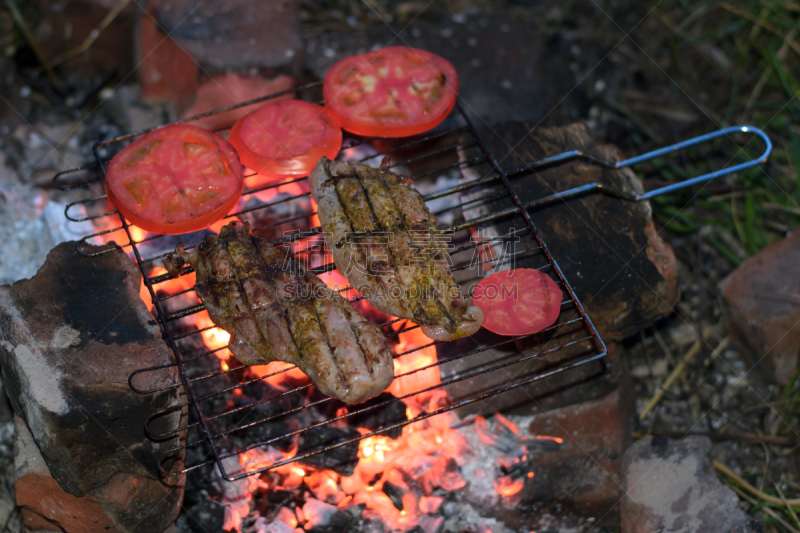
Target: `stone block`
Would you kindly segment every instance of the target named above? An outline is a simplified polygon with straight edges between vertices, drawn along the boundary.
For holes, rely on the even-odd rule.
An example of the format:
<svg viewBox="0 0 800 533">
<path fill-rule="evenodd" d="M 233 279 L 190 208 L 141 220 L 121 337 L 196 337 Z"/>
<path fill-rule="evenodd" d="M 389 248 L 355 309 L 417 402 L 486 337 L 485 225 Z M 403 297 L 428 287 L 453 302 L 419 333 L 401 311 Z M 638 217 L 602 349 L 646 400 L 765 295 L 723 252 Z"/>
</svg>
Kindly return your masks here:
<svg viewBox="0 0 800 533">
<path fill-rule="evenodd" d="M 665 531 L 679 531 L 713 533 L 762 533 L 763 529 L 759 522 L 737 507 L 738 501 L 736 494 L 716 477 L 708 455 L 712 442 L 706 437 L 690 436 L 678 441 L 661 438 L 638 441 L 629 448 L 623 459 L 623 497 L 620 505 L 621 533 L 653 533 Z"/>
<path fill-rule="evenodd" d="M 183 49 L 199 63 L 204 74 L 212 74 L 225 71 L 244 71 L 252 68 L 296 72 L 302 63 L 304 51 L 300 35 L 297 2 L 293 0 L 262 1 L 256 0 L 222 0 L 214 2 L 197 2 L 193 0 L 151 0 L 150 4 L 159 26 Z"/>
<path fill-rule="evenodd" d="M 576 511 L 586 516 L 604 516 L 617 505 L 621 491 L 620 473 L 623 454 L 630 443 L 633 402 L 628 387 L 621 387 L 600 398 L 542 413 L 534 417 L 528 428 L 531 434 L 563 438 L 562 447 L 558 450 L 537 454 L 529 467 L 536 475 L 526 487 L 524 499 L 530 501 L 557 501 L 570 502 Z"/>
<path fill-rule="evenodd" d="M 15 417 L 15 488 L 17 505 L 21 507 L 22 525 L 29 531 L 54 531 L 70 533 L 106 533 L 136 531 L 162 531 L 164 518 L 153 514 L 165 510 L 163 501 L 174 500 L 176 495 L 182 488 L 167 485 L 153 479 L 121 475 L 116 476 L 105 486 L 94 489 L 82 497 L 77 497 L 64 491 L 53 477 L 22 417 Z M 138 509 L 121 512 L 132 501 L 136 502 Z M 124 522 L 119 521 L 120 515 L 127 515 Z M 176 506 L 172 520 L 178 514 Z"/>
<path fill-rule="evenodd" d="M 571 404 L 553 408 L 551 402 L 534 401 L 528 411 L 535 410 L 535 415 L 510 417 L 518 426 L 521 437 L 515 443 L 511 434 L 498 439 L 499 444 L 488 446 L 484 438 L 478 439 L 467 432 L 471 450 L 479 455 L 476 459 L 467 454 L 462 473 L 469 484 L 461 496 L 490 516 L 502 520 L 506 526 L 521 530 L 557 530 L 556 523 L 566 530 L 584 531 L 577 524 L 591 524 L 599 529 L 614 530 L 619 524 L 618 504 L 621 493 L 621 467 L 623 455 L 630 441 L 633 404 L 630 384 L 627 378 L 610 391 L 579 402 L 577 398 L 592 391 L 584 388 L 571 398 Z M 523 481 L 519 491 L 500 496 L 497 482 L 500 474 L 507 474 L 512 480 Z M 612 345 L 611 353 L 618 358 L 620 350 Z M 502 462 L 496 453 L 507 453 Z M 528 450 L 518 451 L 523 442 Z M 495 435 L 499 423 L 495 420 Z"/>
<path fill-rule="evenodd" d="M 743 354 L 769 378 L 783 385 L 787 385 L 800 368 L 800 267 L 800 233 L 796 233 L 766 248 L 745 261 L 719 284 L 728 334 Z"/>
<path fill-rule="evenodd" d="M 671 312 L 679 296 L 679 275 L 673 250 L 656 233 L 649 204 L 630 202 L 599 194 L 583 196 L 530 211 L 532 220 L 610 351 L 613 342 L 627 337 Z M 589 329 L 579 322 L 560 327 L 553 332 L 532 337 L 522 342 L 510 343 L 440 366 L 443 380 L 536 353 L 544 355 L 500 371 L 483 374 L 448 386 L 448 393 L 456 400 L 550 371 L 570 363 L 576 363 L 598 352 L 600 348 L 587 342 L 570 344 L 591 335 Z M 482 129 L 481 133 L 489 149 L 502 161 L 501 165 L 508 171 L 545 157 L 576 149 L 610 160 L 620 160 L 624 157 L 615 147 L 598 143 L 583 124 L 575 124 L 561 128 L 535 128 L 528 123 L 513 122 Z M 615 388 L 621 369 L 618 359 L 609 353 L 606 358 L 551 375 L 496 398 L 470 406 L 467 410 L 480 409 L 483 403 L 491 403 L 491 409 L 504 411 L 517 407 L 520 415 L 531 400 L 548 401 L 551 408 L 602 396 Z M 628 191 L 642 192 L 643 185 L 629 169 L 612 171 L 580 161 L 573 161 L 531 173 L 513 172 L 509 179 L 524 203 L 597 181 Z M 482 330 L 473 337 L 441 346 L 438 352 L 440 360 L 473 351 L 481 346 L 498 345 L 504 338 Z M 483 238 L 489 238 L 518 230 L 526 224 L 519 215 L 498 220 L 483 229 Z M 514 206 L 509 197 L 487 203 L 479 202 L 463 209 L 468 220 Z M 547 264 L 543 253 L 524 254 L 504 268 L 538 268 Z M 463 201 L 504 194 L 504 185 L 496 182 L 464 193 Z M 537 246 L 528 233 L 507 252 L 521 252 Z M 574 306 L 563 307 L 558 323 L 565 323 L 579 316 Z M 482 178 L 485 167 L 464 170 L 464 181 Z M 477 279 L 463 279 L 464 284 L 472 284 Z M 475 155 L 460 154 L 463 161 Z M 589 391 L 583 398 L 577 391 Z M 554 275 L 549 267 L 545 272 Z"/>
<path fill-rule="evenodd" d="M 179 115 L 191 106 L 195 100 L 198 86 L 199 70 L 198 65 L 189 53 L 180 46 L 159 27 L 154 17 L 154 10 L 148 7 L 141 16 L 138 31 L 138 44 L 137 55 L 138 73 L 141 86 L 141 100 L 151 104 L 171 104 Z"/>
<path fill-rule="evenodd" d="M 88 49 L 72 58 L 67 59 L 60 70 L 60 74 L 69 84 L 78 83 L 96 84 L 114 71 L 118 79 L 125 79 L 134 69 L 134 43 L 136 12 L 133 2 L 123 8 L 105 28 L 101 31 Z M 112 8 L 118 7 L 118 2 L 95 0 L 69 0 L 60 2 L 48 0 L 39 0 L 42 17 L 34 29 L 34 37 L 44 57 L 54 60 L 67 52 L 75 50 L 88 39 L 108 15 Z"/>
<path fill-rule="evenodd" d="M 294 78 L 284 75 L 280 75 L 272 79 L 266 79 L 260 76 L 248 76 L 234 73 L 217 75 L 202 79 L 194 104 L 184 113 L 184 117 L 190 117 L 264 96 L 290 89 L 296 84 Z M 211 130 L 233 125 L 238 119 L 254 111 L 264 103 L 260 103 L 227 111 L 190 122 L 193 124 Z M 273 101 L 292 98 L 294 93 L 289 93 Z"/>
<path fill-rule="evenodd" d="M 119 251 L 91 258 L 78 254 L 74 241 L 56 246 L 35 277 L 0 288 L 0 361 L 5 388 L 16 414 L 24 419 L 53 480 L 65 493 L 77 498 L 103 493 L 105 513 L 119 526 L 131 524 L 144 509 L 152 512 L 146 516 L 151 531 L 160 531 L 177 516 L 183 489 L 170 489 L 166 498 L 156 462 L 165 451 L 177 445 L 177 439 L 155 443 L 144 437 L 144 422 L 153 412 L 176 405 L 179 400 L 175 388 L 152 395 L 141 395 L 130 390 L 127 377 L 136 369 L 172 362 L 154 320 L 139 296 L 141 274 L 127 255 Z M 146 389 L 172 385 L 178 378 L 175 368 L 143 374 L 137 384 Z M 158 434 L 179 427 L 180 413 L 159 419 L 151 429 Z"/>
<path fill-rule="evenodd" d="M 671 313 L 679 297 L 679 274 L 673 249 L 656 234 L 649 202 L 632 202 L 598 193 L 592 193 L 529 210 L 533 222 L 605 342 L 619 341 L 654 323 L 660 318 Z M 611 161 L 624 160 L 625 156 L 615 146 L 598 143 L 584 124 L 578 123 L 558 128 L 536 128 L 532 123 L 510 122 L 481 130 L 487 145 L 507 172 L 538 160 L 575 149 Z M 584 161 L 576 160 L 529 172 L 512 174 L 510 180 L 524 204 L 559 192 L 598 182 L 632 193 L 644 193 L 643 184 L 630 169 L 610 170 Z M 507 233 L 512 226 L 520 229 L 521 217 L 511 217 L 495 223 L 493 230 L 500 234 Z M 505 202 L 493 202 L 481 210 L 497 210 L 512 204 L 510 199 Z M 471 195 L 484 194 L 504 186 L 500 183 L 473 191 Z M 470 212 L 470 218 L 482 214 L 478 208 Z M 524 261 L 516 261 L 516 267 L 525 266 Z M 478 177 L 468 174 L 467 179 Z"/>
</svg>

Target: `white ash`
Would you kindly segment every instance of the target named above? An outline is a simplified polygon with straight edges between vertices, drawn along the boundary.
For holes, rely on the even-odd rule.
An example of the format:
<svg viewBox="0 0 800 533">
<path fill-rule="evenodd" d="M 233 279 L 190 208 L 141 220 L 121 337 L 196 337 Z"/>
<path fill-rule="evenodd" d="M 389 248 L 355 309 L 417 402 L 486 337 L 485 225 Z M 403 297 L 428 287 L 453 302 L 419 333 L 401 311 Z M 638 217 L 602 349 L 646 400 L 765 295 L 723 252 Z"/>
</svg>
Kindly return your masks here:
<svg viewBox="0 0 800 533">
<path fill-rule="evenodd" d="M 503 476 L 499 462 L 500 457 L 508 455 L 509 452 L 501 448 L 485 444 L 481 440 L 479 434 L 473 422 L 459 429 L 461 435 L 469 442 L 470 454 L 461 466 L 461 473 L 469 482 L 464 490 L 468 492 L 468 500 L 474 502 L 485 508 L 514 508 L 519 502 L 514 496 L 504 497 L 497 492 L 494 483 L 497 479 Z M 522 435 L 527 435 L 525 430 L 533 420 L 533 416 L 518 416 L 510 415 L 506 417 L 519 427 Z M 488 419 L 490 428 L 500 425 Z M 531 454 L 534 465 L 537 451 Z"/>
<path fill-rule="evenodd" d="M 311 528 L 318 526 L 324 526 L 330 523 L 335 515 L 339 512 L 339 508 L 314 498 L 308 498 L 302 508 L 303 513 L 305 517 L 311 517 L 304 527 Z"/>
<path fill-rule="evenodd" d="M 462 531 L 475 531 L 497 533 L 516 533 L 515 531 L 508 528 L 501 522 L 494 518 L 489 518 L 483 517 L 477 509 L 467 502 L 463 502 L 458 504 L 456 513 L 445 520 L 441 532 Z"/>
<path fill-rule="evenodd" d="M 451 492 L 436 488 L 434 495 L 446 498 L 436 515 L 422 514 L 419 519 L 417 531 L 424 533 L 443 533 L 451 531 L 473 531 L 487 533 L 519 533 L 505 525 L 502 521 L 482 515 L 481 509 L 513 508 L 520 503 L 512 497 L 500 497 L 492 481 L 503 475 L 498 460 L 501 456 L 511 456 L 521 449 L 520 442 L 512 438 L 499 439 L 497 446 L 485 445 L 480 439 L 473 422 L 456 429 L 468 442 L 470 451 L 456 458 L 462 476 L 470 481 L 464 489 Z M 225 507 L 225 529 L 242 533 L 297 533 L 307 529 L 323 529 L 343 511 L 349 512 L 358 520 L 351 526 L 353 533 L 395 533 L 391 528 L 373 519 L 362 519 L 357 507 L 340 509 L 336 506 L 316 499 L 306 491 L 301 508 L 304 516 L 314 518 L 307 523 L 296 526 L 292 511 L 285 507 L 269 510 L 269 516 L 261 516 L 258 502 L 270 485 L 255 475 L 231 482 L 224 481 L 216 469 L 212 480 L 222 494 L 220 503 Z M 279 459 L 280 453 L 269 447 L 265 453 L 255 453 L 245 469 L 250 470 L 261 465 L 266 458 Z M 243 470 L 235 456 L 222 460 L 227 472 L 232 475 Z M 509 416 L 510 420 L 522 428 L 528 427 L 533 417 Z M 499 425 L 490 418 L 489 427 L 499 433 Z M 299 494 L 303 489 L 302 485 L 294 490 Z M 478 471 L 484 472 L 483 478 L 477 475 Z M 521 437 L 528 435 L 522 431 Z M 519 531 L 527 533 L 527 528 Z"/>
<path fill-rule="evenodd" d="M 32 277 L 43 264 L 49 251 L 59 243 L 71 240 L 77 240 L 94 231 L 90 222 L 78 223 L 68 222 L 64 216 L 65 204 L 48 199 L 47 195 L 36 191 L 24 185 L 13 187 L 0 187 L 0 248 L 6 252 L 0 255 L 0 284 L 9 284 L 19 280 Z M 79 209 L 72 212 L 79 213 Z"/>
</svg>

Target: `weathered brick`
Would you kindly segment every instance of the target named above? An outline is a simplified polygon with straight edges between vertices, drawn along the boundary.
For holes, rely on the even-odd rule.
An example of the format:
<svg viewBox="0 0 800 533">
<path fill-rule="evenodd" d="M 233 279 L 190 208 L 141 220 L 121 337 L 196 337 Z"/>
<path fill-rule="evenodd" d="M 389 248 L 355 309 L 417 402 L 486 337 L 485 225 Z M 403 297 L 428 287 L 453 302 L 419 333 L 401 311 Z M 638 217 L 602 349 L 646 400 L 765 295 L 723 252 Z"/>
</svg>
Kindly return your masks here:
<svg viewBox="0 0 800 533">
<path fill-rule="evenodd" d="M 734 492 L 717 479 L 707 455 L 711 447 L 711 441 L 706 437 L 691 436 L 678 441 L 661 438 L 640 441 L 631 446 L 624 456 L 623 463 L 624 496 L 620 504 L 621 526 L 622 533 L 653 533 L 665 531 L 679 531 L 713 533 L 763 533 L 763 528 L 756 520 L 737 508 L 738 498 Z"/>
<path fill-rule="evenodd" d="M 0 287 L 0 361 L 5 388 L 16 414 L 24 419 L 37 452 L 34 462 L 43 466 L 28 476 L 28 484 L 18 485 L 17 494 L 28 508 L 49 519 L 72 505 L 57 503 L 82 500 L 86 516 L 96 516 L 97 505 L 120 532 L 132 529 L 134 524 L 159 532 L 175 518 L 182 498 L 182 486 L 172 487 L 163 484 L 157 464 L 160 455 L 177 445 L 177 439 L 153 443 L 144 434 L 144 421 L 156 411 L 174 406 L 178 401 L 177 389 L 169 387 L 179 379 L 174 367 L 138 375 L 137 385 L 143 389 L 167 387 L 158 394 L 139 394 L 130 389 L 127 378 L 134 370 L 169 363 L 172 359 L 149 312 L 139 296 L 141 274 L 127 255 L 118 251 L 92 258 L 78 254 L 75 242 L 66 242 L 53 249 L 35 277 Z M 160 417 L 150 429 L 158 434 L 178 427 L 181 413 Z"/>
<path fill-rule="evenodd" d="M 742 353 L 769 378 L 783 385 L 788 384 L 800 366 L 800 291 L 800 233 L 796 233 L 764 249 L 743 263 L 719 284 L 728 333 Z"/>
</svg>

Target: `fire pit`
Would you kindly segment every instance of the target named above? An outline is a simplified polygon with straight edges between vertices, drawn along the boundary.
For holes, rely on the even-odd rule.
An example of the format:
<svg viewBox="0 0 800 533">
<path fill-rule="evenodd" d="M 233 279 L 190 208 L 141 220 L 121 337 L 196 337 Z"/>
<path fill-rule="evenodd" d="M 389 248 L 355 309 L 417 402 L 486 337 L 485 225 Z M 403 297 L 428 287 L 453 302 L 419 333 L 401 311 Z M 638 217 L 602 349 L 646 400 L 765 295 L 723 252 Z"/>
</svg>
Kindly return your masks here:
<svg viewBox="0 0 800 533">
<path fill-rule="evenodd" d="M 224 529 L 264 531 L 268 522 L 285 524 L 289 532 L 303 522 L 306 528 L 342 526 L 353 521 L 344 510 L 360 505 L 366 521 L 379 518 L 393 531 L 440 531 L 445 515 L 435 518 L 443 501 L 433 490 L 453 491 L 464 486 L 464 454 L 481 446 L 494 451 L 495 472 L 470 469 L 476 480 L 484 478 L 500 497 L 511 498 L 534 473 L 526 468 L 532 452 L 559 448 L 560 438 L 520 435 L 517 424 L 498 414 L 492 427 L 480 416 L 462 420 L 453 412 L 503 393 L 603 358 L 607 348 L 530 219 L 529 210 L 594 191 L 637 201 L 759 164 L 770 153 L 769 141 L 761 131 L 745 127 L 730 128 L 621 162 L 611 162 L 577 150 L 545 158 L 511 170 L 502 169 L 459 104 L 443 129 L 425 136 L 393 142 L 377 139 L 345 138 L 341 158 L 375 164 L 385 155 L 402 174 L 411 175 L 431 206 L 449 240 L 454 275 L 467 293 L 488 269 L 504 270 L 520 263 L 546 272 L 558 281 L 565 294 L 558 323 L 537 334 L 518 339 L 487 335 L 442 351 L 442 341 L 429 341 L 413 323 L 379 313 L 358 295 L 337 272 L 323 241 L 306 177 L 263 185 L 252 175 L 237 210 L 205 232 L 178 237 L 149 234 L 129 224 L 107 204 L 101 187 L 108 158 L 143 131 L 94 145 L 95 163 L 57 174 L 52 183 L 60 190 L 84 189 L 95 195 L 68 205 L 65 216 L 74 223 L 92 223 L 97 230 L 78 242 L 79 253 L 96 257 L 121 247 L 136 261 L 144 280 L 142 297 L 156 317 L 176 362 L 138 370 L 129 377 L 130 388 L 144 395 L 165 391 L 139 387 L 143 374 L 179 370 L 184 403 L 153 414 L 145 427 L 149 438 L 157 442 L 181 436 L 181 444 L 160 457 L 161 472 L 175 474 L 175 461 L 185 461 L 181 474 L 216 467 L 214 475 L 226 509 Z M 250 221 L 255 233 L 288 250 L 328 284 L 357 304 L 361 312 L 379 325 L 395 350 L 395 381 L 385 393 L 362 405 L 348 406 L 318 393 L 299 370 L 280 362 L 254 367 L 242 367 L 227 350 L 228 334 L 215 326 L 194 293 L 193 275 L 173 279 L 160 264 L 180 239 L 190 247 L 234 217 Z M 608 168 L 622 168 L 733 132 L 754 132 L 768 144 L 763 157 L 638 196 L 597 182 L 523 203 L 515 190 L 514 179 L 578 158 Z M 310 84 L 193 117 L 182 122 L 217 116 L 292 93 L 314 100 L 320 84 Z M 188 409 L 189 422 L 165 434 L 153 431 L 154 421 Z M 286 494 L 285 501 L 259 516 L 256 494 Z M 531 371 L 529 363 L 558 352 L 557 364 Z M 472 393 L 450 398 L 447 391 L 466 381 Z M 292 493 L 304 483 L 312 493 L 302 498 Z M 87 244 L 106 244 L 100 251 L 88 250 Z M 481 355 L 506 350 L 501 358 Z M 458 427 L 468 427 L 475 441 L 462 431 Z"/>
</svg>

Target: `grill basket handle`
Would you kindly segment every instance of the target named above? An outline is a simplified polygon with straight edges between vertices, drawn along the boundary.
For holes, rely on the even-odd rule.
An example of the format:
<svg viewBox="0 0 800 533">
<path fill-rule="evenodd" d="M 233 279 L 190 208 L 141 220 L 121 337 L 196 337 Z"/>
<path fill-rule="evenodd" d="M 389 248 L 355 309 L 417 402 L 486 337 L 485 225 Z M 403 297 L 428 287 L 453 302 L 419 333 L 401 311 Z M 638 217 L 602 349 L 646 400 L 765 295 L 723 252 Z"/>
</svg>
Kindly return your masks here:
<svg viewBox="0 0 800 533">
<path fill-rule="evenodd" d="M 757 136 L 762 140 L 765 146 L 764 151 L 759 157 L 736 165 L 711 172 L 641 194 L 636 194 L 621 190 L 602 183 L 592 183 L 557 193 L 525 204 L 525 208 L 534 208 L 551 203 L 556 200 L 563 200 L 595 190 L 630 201 L 642 201 L 743 170 L 766 162 L 772 150 L 772 144 L 768 136 L 760 129 L 752 126 L 740 125 L 722 129 L 689 139 L 618 162 L 610 161 L 579 150 L 568 151 L 526 165 L 508 173 L 514 174 L 562 163 L 570 160 L 579 159 L 610 169 L 621 169 L 668 154 L 674 153 L 733 133 L 745 133 Z"/>
</svg>

